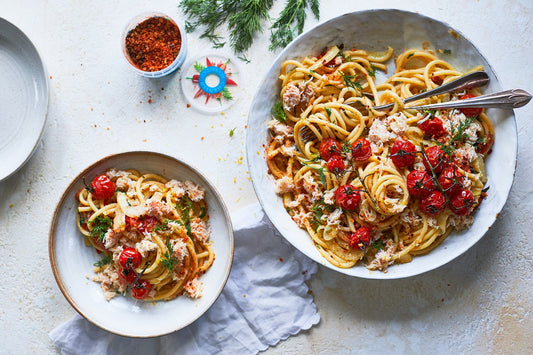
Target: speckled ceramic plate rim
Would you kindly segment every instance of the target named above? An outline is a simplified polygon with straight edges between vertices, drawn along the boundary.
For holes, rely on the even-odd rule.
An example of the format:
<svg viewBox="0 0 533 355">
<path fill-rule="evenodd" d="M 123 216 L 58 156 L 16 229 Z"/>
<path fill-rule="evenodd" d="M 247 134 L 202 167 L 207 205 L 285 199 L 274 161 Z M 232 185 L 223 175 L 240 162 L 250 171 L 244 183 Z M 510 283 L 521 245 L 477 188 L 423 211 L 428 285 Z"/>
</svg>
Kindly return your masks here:
<svg viewBox="0 0 533 355">
<path fill-rule="evenodd" d="M 366 20 L 371 21 L 402 18 L 411 35 L 419 37 L 421 32 L 416 30 L 427 23 L 438 26 L 440 31 L 446 30 L 446 36 L 456 38 L 456 43 L 442 35 L 442 41 L 450 44 L 455 48 L 467 49 L 463 56 L 458 56 L 455 62 L 466 64 L 473 59 L 467 55 L 471 53 L 479 64 L 483 64 L 492 81 L 484 91 L 488 93 L 502 90 L 497 77 L 489 63 L 479 50 L 460 32 L 445 23 L 417 13 L 392 9 L 381 9 L 348 13 L 319 24 L 298 37 L 278 55 L 261 82 L 251 105 L 249 113 L 246 143 L 248 165 L 255 192 L 268 218 L 287 240 L 306 255 L 322 265 L 346 275 L 370 279 L 395 279 L 415 276 L 437 268 L 448 263 L 464 253 L 480 240 L 492 226 L 505 203 L 513 183 L 517 152 L 517 129 L 513 111 L 493 109 L 488 110 L 496 131 L 496 139 L 493 151 L 487 161 L 487 166 L 490 188 L 488 198 L 484 200 L 476 214 L 474 223 L 470 229 L 460 232 L 453 232 L 445 241 L 429 254 L 416 256 L 411 263 L 392 265 L 387 272 L 371 271 L 360 265 L 347 269 L 335 267 L 324 259 L 312 244 L 311 239 L 306 232 L 296 226 L 284 209 L 281 199 L 275 194 L 273 178 L 267 174 L 267 169 L 264 153 L 267 137 L 266 123 L 270 118 L 270 109 L 279 92 L 280 85 L 278 80 L 280 65 L 284 60 L 304 56 L 327 45 L 342 43 L 349 45 L 361 42 L 352 38 L 352 43 L 339 41 L 340 24 L 349 21 L 353 24 L 363 24 Z M 371 50 L 377 50 L 388 46 L 387 37 L 374 44 L 377 48 L 367 48 Z M 388 31 L 399 37 L 403 36 L 402 29 L 395 28 Z M 406 43 L 405 49 L 415 45 Z M 383 26 L 389 25 L 387 21 L 382 21 Z M 436 44 L 425 38 L 432 45 Z M 417 46 L 423 45 L 421 40 Z M 346 25 L 342 30 L 346 32 Z M 447 31 L 454 31 L 453 35 Z M 358 31 L 364 33 L 365 29 Z"/>
<path fill-rule="evenodd" d="M 23 31 L 13 24 L 0 16 L 0 32 L 3 27 L 10 27 L 17 32 L 17 35 L 24 40 L 25 44 L 31 47 L 29 57 L 33 56 L 38 60 L 39 64 L 38 69 L 31 65 L 27 65 L 27 70 L 33 73 L 34 78 L 39 78 L 39 84 L 42 90 L 34 90 L 40 109 L 40 113 L 28 121 L 35 125 L 38 131 L 25 146 L 21 148 L 19 140 L 16 150 L 24 150 L 23 157 L 17 156 L 16 161 L 12 161 L 12 152 L 7 152 L 4 156 L 0 156 L 0 160 L 5 164 L 11 161 L 10 166 L 4 171 L 0 171 L 0 181 L 3 181 L 14 174 L 27 163 L 34 153 L 42 137 L 46 123 L 49 100 L 49 87 L 47 77 L 48 72 L 45 64 L 36 46 Z M 41 75 L 36 74 L 42 71 Z"/>
<path fill-rule="evenodd" d="M 201 172 L 187 163 L 174 157 L 160 153 L 149 151 L 131 151 L 109 155 L 99 160 L 89 166 L 76 176 L 68 186 L 62 195 L 55 209 L 50 228 L 49 237 L 49 255 L 51 267 L 58 286 L 66 299 L 77 312 L 90 322 L 99 327 L 117 335 L 138 338 L 145 338 L 165 335 L 183 329 L 203 315 L 214 303 L 220 295 L 229 277 L 233 261 L 234 249 L 234 238 L 232 224 L 228 210 L 219 192 Z M 188 171 L 203 181 L 193 181 L 206 190 L 206 200 L 210 192 L 220 206 L 222 214 L 220 217 L 225 221 L 225 228 L 227 232 L 227 237 L 228 249 L 227 255 L 215 255 L 215 262 L 225 261 L 222 272 L 224 277 L 217 280 L 216 291 L 210 295 L 204 294 L 199 300 L 209 297 L 209 299 L 195 315 L 178 324 L 169 321 L 170 317 L 166 317 L 160 321 L 166 323 L 166 327 L 161 331 L 155 333 L 149 328 L 144 328 L 136 332 L 126 332 L 121 329 L 120 325 L 103 323 L 86 314 L 85 309 L 88 305 L 81 305 L 75 297 L 70 293 L 72 286 L 62 279 L 59 262 L 55 248 L 56 230 L 60 222 L 57 217 L 61 211 L 66 208 L 67 198 L 80 188 L 80 182 L 90 171 L 94 170 L 112 160 L 120 158 L 125 159 L 137 155 L 147 158 L 158 159 L 165 159 Z M 127 307 L 138 307 L 135 305 L 158 304 L 171 304 L 175 302 L 187 302 L 193 306 L 196 301 L 185 296 L 181 296 L 169 301 L 147 302 L 134 300 L 130 297 L 119 296 L 104 304 L 110 305 L 114 302 L 119 301 L 118 307 L 123 308 L 125 303 Z M 104 299 L 99 284 L 86 279 L 88 286 L 87 290 L 100 294 L 99 301 Z M 222 237 L 212 229 L 211 240 L 216 251 L 217 241 Z M 204 281 L 211 271 L 217 267 L 215 263 L 199 280 Z M 84 240 L 75 226 L 77 232 L 72 235 L 73 240 Z M 94 250 L 84 245 L 80 252 L 87 253 Z M 92 276 L 92 264 L 88 263 L 87 268 L 87 275 Z M 132 167 L 138 169 L 141 173 L 148 172 L 155 172 Z M 209 209 L 210 219 L 213 220 L 213 211 Z M 180 179 L 180 176 L 165 176 L 169 178 Z M 93 259 L 94 263 L 99 259 Z"/>
</svg>

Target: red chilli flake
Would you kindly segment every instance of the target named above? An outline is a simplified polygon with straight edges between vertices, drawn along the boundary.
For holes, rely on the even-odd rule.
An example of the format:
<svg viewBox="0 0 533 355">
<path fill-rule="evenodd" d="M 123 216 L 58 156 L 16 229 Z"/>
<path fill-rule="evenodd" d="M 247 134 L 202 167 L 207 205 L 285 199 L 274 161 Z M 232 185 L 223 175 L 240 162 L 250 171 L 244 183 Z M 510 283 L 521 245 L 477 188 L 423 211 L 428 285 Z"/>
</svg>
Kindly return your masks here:
<svg viewBox="0 0 533 355">
<path fill-rule="evenodd" d="M 181 35 L 178 26 L 167 18 L 159 17 L 152 17 L 138 24 L 133 30 L 129 31 L 126 37 L 126 50 L 133 64 L 141 70 L 151 72 L 162 70 L 170 65 L 175 60 L 179 53 L 181 48 Z"/>
</svg>

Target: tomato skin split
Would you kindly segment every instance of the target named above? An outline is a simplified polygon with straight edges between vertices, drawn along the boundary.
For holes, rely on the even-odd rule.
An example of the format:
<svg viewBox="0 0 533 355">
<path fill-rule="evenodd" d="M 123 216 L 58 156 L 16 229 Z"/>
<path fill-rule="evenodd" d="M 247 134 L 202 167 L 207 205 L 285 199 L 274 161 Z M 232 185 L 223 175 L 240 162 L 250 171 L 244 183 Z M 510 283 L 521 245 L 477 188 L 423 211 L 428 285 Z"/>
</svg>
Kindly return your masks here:
<svg viewBox="0 0 533 355">
<path fill-rule="evenodd" d="M 341 156 L 335 155 L 334 155 L 328 160 L 327 165 L 327 169 L 332 172 L 336 174 L 339 174 L 343 172 L 345 168 L 345 164 Z"/>
<path fill-rule="evenodd" d="M 369 246 L 371 239 L 371 232 L 369 228 L 367 227 L 361 227 L 349 236 L 349 246 L 353 249 L 358 250 L 362 250 L 367 249 L 365 248 Z"/>
<path fill-rule="evenodd" d="M 437 117 L 434 117 L 423 120 L 420 124 L 419 122 L 418 126 L 427 136 L 441 137 L 447 133 L 446 129 L 444 128 L 443 123 L 441 119 Z"/>
<path fill-rule="evenodd" d="M 408 190 L 411 196 L 418 198 L 423 198 L 428 196 L 435 189 L 433 181 L 430 176 L 426 171 L 422 170 L 413 170 L 408 174 L 407 179 L 407 184 Z"/>
<path fill-rule="evenodd" d="M 143 299 L 147 298 L 152 288 L 152 286 L 150 282 L 149 281 L 140 279 L 135 284 L 131 286 L 131 293 L 133 298 L 142 300 Z"/>
<path fill-rule="evenodd" d="M 369 159 L 371 157 L 372 153 L 370 141 L 366 140 L 368 139 L 360 138 L 362 139 L 357 139 L 352 145 L 352 159 L 358 161 L 365 161 Z"/>
<path fill-rule="evenodd" d="M 346 210 L 351 211 L 356 210 L 361 200 L 360 192 L 352 185 L 347 184 L 345 185 L 339 186 L 335 192 L 335 199 L 338 206 Z"/>
<path fill-rule="evenodd" d="M 436 173 L 440 173 L 447 165 L 449 161 L 449 155 L 443 151 L 439 146 L 435 145 L 425 149 L 425 157 L 423 157 L 423 163 L 427 170 L 430 171 L 432 170 Z"/>
<path fill-rule="evenodd" d="M 468 190 L 462 190 L 451 198 L 450 202 L 451 208 L 454 213 L 458 215 L 468 215 L 472 211 L 475 204 L 475 198 L 472 192 Z"/>
<path fill-rule="evenodd" d="M 319 150 L 320 154 L 320 156 L 323 160 L 328 161 L 332 156 L 336 155 L 340 156 L 341 154 L 341 146 L 339 142 L 333 138 L 328 138 L 321 142 Z"/>
<path fill-rule="evenodd" d="M 390 159 L 391 158 L 395 166 L 399 168 L 411 166 L 413 164 L 414 164 L 417 151 L 415 145 L 408 141 L 398 138 L 391 149 Z"/>
<path fill-rule="evenodd" d="M 119 258 L 119 263 L 121 267 L 125 269 L 127 268 L 131 268 L 135 269 L 136 268 L 141 264 L 142 258 L 141 254 L 135 249 L 133 248 L 124 248 L 122 252 L 120 253 Z"/>
<path fill-rule="evenodd" d="M 440 214 L 446 207 L 446 199 L 445 195 L 441 191 L 435 190 L 429 195 L 421 200 L 419 206 L 420 210 L 427 215 L 434 217 Z"/>
</svg>

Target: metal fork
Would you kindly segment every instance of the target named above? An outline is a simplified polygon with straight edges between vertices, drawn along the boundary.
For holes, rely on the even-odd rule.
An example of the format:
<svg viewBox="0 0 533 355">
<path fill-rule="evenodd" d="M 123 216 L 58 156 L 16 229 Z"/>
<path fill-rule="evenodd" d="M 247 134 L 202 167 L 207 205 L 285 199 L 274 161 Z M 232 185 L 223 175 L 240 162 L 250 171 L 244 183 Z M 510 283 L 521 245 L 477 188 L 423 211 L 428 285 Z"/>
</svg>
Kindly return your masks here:
<svg viewBox="0 0 533 355">
<path fill-rule="evenodd" d="M 304 126 L 300 128 L 299 133 L 299 134 L 304 142 L 306 143 L 314 138 L 314 133 L 306 126 Z"/>
<path fill-rule="evenodd" d="M 459 91 L 482 86 L 487 84 L 490 80 L 486 72 L 482 71 L 476 71 L 467 74 L 447 83 L 430 90 L 411 96 L 402 100 L 404 104 L 413 101 L 454 91 Z M 373 107 L 374 110 L 383 110 L 391 107 L 395 104 L 393 103 Z"/>
</svg>

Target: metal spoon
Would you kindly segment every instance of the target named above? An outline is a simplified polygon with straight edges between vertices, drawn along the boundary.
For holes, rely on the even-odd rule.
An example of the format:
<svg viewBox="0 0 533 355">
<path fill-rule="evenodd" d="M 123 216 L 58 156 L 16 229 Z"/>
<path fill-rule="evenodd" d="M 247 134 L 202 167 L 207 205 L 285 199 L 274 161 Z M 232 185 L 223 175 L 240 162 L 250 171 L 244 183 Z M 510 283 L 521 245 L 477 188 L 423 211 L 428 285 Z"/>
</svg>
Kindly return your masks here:
<svg viewBox="0 0 533 355">
<path fill-rule="evenodd" d="M 527 91 L 520 89 L 511 89 L 503 91 L 462 100 L 458 100 L 432 104 L 409 107 L 405 107 L 405 109 L 430 110 L 435 109 L 458 108 L 487 108 L 491 107 L 506 108 L 518 108 L 524 106 L 531 100 L 532 96 Z"/>
<path fill-rule="evenodd" d="M 430 90 L 403 99 L 403 104 L 421 99 L 446 93 L 454 91 L 459 91 L 482 86 L 487 84 L 490 80 L 486 72 L 482 71 L 475 71 L 460 77 L 452 81 Z M 393 103 L 372 107 L 376 110 L 383 110 L 391 107 L 395 104 Z"/>
</svg>

